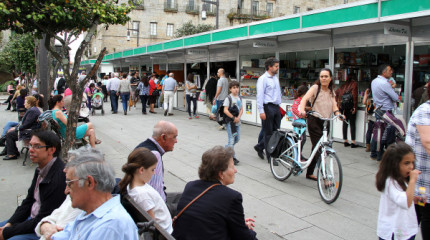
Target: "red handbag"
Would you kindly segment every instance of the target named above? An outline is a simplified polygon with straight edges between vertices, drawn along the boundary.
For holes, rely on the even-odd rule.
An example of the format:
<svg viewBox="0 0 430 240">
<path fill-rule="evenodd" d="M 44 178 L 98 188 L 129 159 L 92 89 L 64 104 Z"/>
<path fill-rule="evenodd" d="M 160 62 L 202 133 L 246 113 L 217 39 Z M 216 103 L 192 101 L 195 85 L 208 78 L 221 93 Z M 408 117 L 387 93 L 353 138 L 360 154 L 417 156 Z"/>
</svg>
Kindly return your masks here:
<svg viewBox="0 0 430 240">
<path fill-rule="evenodd" d="M 286 112 L 282 107 L 280 107 L 281 119 L 285 116 Z"/>
</svg>

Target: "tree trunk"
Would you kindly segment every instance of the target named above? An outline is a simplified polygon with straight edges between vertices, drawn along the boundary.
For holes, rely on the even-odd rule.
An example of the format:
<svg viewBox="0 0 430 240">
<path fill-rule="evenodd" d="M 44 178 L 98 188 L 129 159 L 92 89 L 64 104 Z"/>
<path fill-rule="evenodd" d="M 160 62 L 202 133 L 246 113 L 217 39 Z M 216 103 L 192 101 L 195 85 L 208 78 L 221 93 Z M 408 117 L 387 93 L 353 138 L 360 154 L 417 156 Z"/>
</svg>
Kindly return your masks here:
<svg viewBox="0 0 430 240">
<path fill-rule="evenodd" d="M 49 74 L 49 70 L 50 66 L 48 57 L 48 53 L 47 48 L 46 48 L 44 43 L 45 41 L 49 41 L 49 37 L 48 39 L 45 34 L 43 38 L 43 39 L 40 40 L 39 51 L 39 82 L 40 80 L 38 87 L 39 93 L 43 94 L 44 98 L 44 106 L 47 106 L 47 102 L 50 96 L 50 93 L 48 88 Z"/>
</svg>

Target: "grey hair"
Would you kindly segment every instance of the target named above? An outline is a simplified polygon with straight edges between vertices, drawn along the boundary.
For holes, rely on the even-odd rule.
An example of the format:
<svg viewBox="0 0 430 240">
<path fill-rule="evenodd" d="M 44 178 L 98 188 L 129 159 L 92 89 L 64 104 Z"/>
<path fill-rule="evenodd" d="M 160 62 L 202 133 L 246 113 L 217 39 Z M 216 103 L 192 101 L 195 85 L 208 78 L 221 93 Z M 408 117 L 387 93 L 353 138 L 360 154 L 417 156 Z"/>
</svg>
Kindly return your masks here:
<svg viewBox="0 0 430 240">
<path fill-rule="evenodd" d="M 173 123 L 166 121 L 162 121 L 164 120 L 160 121 L 155 125 L 153 129 L 153 133 L 152 137 L 155 139 L 159 138 L 162 134 L 166 134 L 173 133 L 175 127 Z"/>
<path fill-rule="evenodd" d="M 116 184 L 114 171 L 111 165 L 107 163 L 104 159 L 104 155 L 98 150 L 94 149 L 89 146 L 85 146 L 75 150 L 69 151 L 70 159 L 65 168 L 75 168 L 75 175 L 80 179 L 85 179 L 89 176 L 92 176 L 97 184 L 96 185 L 96 190 L 103 192 L 112 192 Z M 79 187 L 82 187 L 84 182 L 79 180 Z"/>
<path fill-rule="evenodd" d="M 169 73 L 169 77 L 174 77 L 174 73 Z"/>
<path fill-rule="evenodd" d="M 114 77 L 119 77 L 119 73 L 117 72 L 115 72 L 114 75 Z"/>
</svg>

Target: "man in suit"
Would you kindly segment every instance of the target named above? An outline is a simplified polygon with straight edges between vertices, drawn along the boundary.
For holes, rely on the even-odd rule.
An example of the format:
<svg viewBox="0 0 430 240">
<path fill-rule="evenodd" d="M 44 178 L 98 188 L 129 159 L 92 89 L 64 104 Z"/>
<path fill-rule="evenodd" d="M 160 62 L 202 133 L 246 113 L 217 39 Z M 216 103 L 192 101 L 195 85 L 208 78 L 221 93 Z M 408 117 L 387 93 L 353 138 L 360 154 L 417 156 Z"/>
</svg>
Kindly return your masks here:
<svg viewBox="0 0 430 240">
<path fill-rule="evenodd" d="M 66 186 L 65 177 L 63 170 L 65 166 L 62 160 L 57 157 L 61 150 L 61 146 L 60 139 L 52 131 L 43 131 L 34 133 L 30 141 L 30 158 L 32 162 L 38 165 L 35 171 L 33 179 L 26 198 L 9 219 L 0 223 L 0 240 L 13 238 L 17 240 L 24 239 L 39 239 L 35 233 L 34 230 L 39 221 L 46 216 L 50 215 L 54 209 L 58 208 L 62 203 L 66 196 L 64 192 Z"/>
</svg>

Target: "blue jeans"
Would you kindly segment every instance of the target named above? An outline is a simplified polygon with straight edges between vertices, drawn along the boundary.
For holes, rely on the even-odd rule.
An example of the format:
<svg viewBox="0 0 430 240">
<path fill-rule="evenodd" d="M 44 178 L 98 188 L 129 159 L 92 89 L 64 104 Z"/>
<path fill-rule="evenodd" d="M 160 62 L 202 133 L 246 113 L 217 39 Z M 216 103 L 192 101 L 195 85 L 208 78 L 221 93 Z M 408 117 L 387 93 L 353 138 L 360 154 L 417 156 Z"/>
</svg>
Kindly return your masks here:
<svg viewBox="0 0 430 240">
<path fill-rule="evenodd" d="M 18 125 L 18 122 L 8 121 L 4 127 L 3 130 L 1 137 L 5 136 L 7 132 L 9 129 Z"/>
<path fill-rule="evenodd" d="M 149 97 L 148 95 L 139 95 L 140 98 L 142 103 L 142 113 L 146 113 L 146 107 L 147 101 Z"/>
<path fill-rule="evenodd" d="M 124 112 L 127 112 L 128 107 L 128 103 L 130 95 L 130 93 L 121 93 L 120 96 L 121 96 L 123 108 Z"/>
<path fill-rule="evenodd" d="M 224 100 L 216 100 L 217 108 L 217 113 L 219 109 L 221 106 L 222 108 L 222 106 L 224 102 Z"/>
<path fill-rule="evenodd" d="M 37 240 L 40 238 L 34 233 L 30 233 L 32 234 L 27 234 L 12 236 L 14 237 L 9 238 L 9 240 Z M 0 222 L 0 227 L 2 227 L 7 224 L 9 220 L 5 220 L 7 221 Z"/>
<path fill-rule="evenodd" d="M 110 92 L 110 96 L 112 108 L 112 111 L 115 113 L 117 113 L 118 107 L 118 96 L 116 95 L 116 91 L 111 90 Z"/>
<path fill-rule="evenodd" d="M 227 125 L 226 123 L 226 128 L 228 135 L 228 141 L 227 145 L 224 146 L 227 147 L 232 147 L 234 150 L 234 145 L 239 142 L 240 138 L 240 125 L 238 125 L 236 126 L 237 134 L 236 136 L 233 136 L 231 129 L 231 124 L 236 124 L 234 123 L 228 123 Z M 234 157 L 236 157 L 236 154 L 234 154 Z"/>
</svg>

